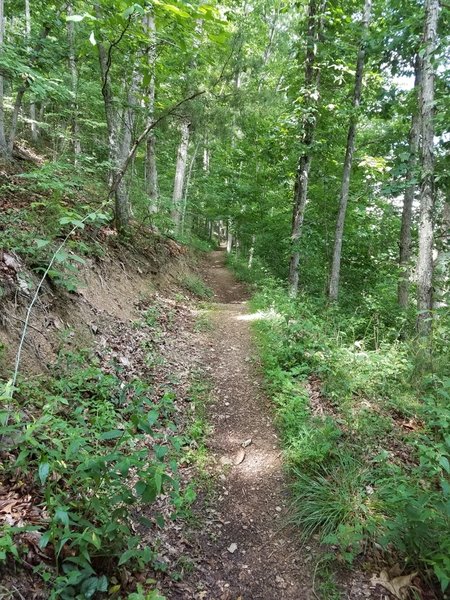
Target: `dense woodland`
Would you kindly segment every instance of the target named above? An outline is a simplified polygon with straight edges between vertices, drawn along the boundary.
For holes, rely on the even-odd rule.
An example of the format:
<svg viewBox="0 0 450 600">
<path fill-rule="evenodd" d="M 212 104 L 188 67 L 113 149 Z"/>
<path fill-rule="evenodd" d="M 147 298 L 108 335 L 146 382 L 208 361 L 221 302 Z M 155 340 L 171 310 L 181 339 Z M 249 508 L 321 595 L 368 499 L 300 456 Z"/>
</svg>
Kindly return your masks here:
<svg viewBox="0 0 450 600">
<path fill-rule="evenodd" d="M 0 0 L 0 151 L 2 163 L 1 247 L 20 256 L 38 276 L 71 293 L 76 287 L 76 273 L 86 257 L 98 253 L 98 244 L 82 232 L 104 229 L 131 248 L 138 236 L 166 238 L 202 249 L 225 244 L 231 269 L 255 288 L 254 309 L 282 316 L 257 323 L 256 332 L 269 392 L 274 400 L 288 468 L 294 481 L 292 515 L 302 535 L 320 534 L 348 566 L 377 550 L 408 573 L 419 569 L 434 595 L 444 594 L 450 582 L 450 312 L 449 5 L 438 0 L 307 0 L 295 2 L 269 0 L 211 3 L 157 0 L 54 1 Z M 46 542 L 57 544 L 77 526 L 60 507 Z M 23 381 L 16 371 L 3 393 L 5 435 L 11 435 L 10 406 Z M 318 384 L 330 410 L 317 415 L 307 409 L 306 389 Z M 87 576 L 96 579 L 92 594 L 106 590 L 102 572 L 72 578 L 66 597 L 92 597 L 71 594 Z M 18 553 L 8 530 L 0 545 L 0 562 Z M 90 549 L 76 542 L 79 569 L 91 568 Z M 48 462 L 28 458 L 43 485 L 48 475 Z"/>
</svg>

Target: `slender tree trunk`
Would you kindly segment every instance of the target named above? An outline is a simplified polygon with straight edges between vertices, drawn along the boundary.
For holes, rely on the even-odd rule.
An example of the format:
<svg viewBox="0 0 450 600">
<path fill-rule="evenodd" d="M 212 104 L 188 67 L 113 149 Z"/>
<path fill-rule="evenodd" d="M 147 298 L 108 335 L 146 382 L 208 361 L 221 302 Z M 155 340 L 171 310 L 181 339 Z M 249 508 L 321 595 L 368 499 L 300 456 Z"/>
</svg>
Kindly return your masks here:
<svg viewBox="0 0 450 600">
<path fill-rule="evenodd" d="M 228 218 L 227 227 L 227 242 L 226 251 L 229 255 L 231 253 L 233 244 L 232 224 L 232 220 Z"/>
<path fill-rule="evenodd" d="M 6 157 L 8 153 L 7 148 L 7 143 L 5 133 L 4 110 L 4 78 L 0 73 L 0 156 Z M 4 0 L 0 0 L 0 52 L 2 52 L 2 48 L 4 40 Z"/>
<path fill-rule="evenodd" d="M 185 188 L 184 193 L 182 212 L 181 219 L 181 232 L 183 235 L 185 228 L 186 217 L 188 198 L 188 194 L 191 181 L 192 173 L 199 145 L 199 142 L 195 147 L 190 162 L 187 175 Z"/>
<path fill-rule="evenodd" d="M 406 309 L 408 305 L 409 298 L 410 276 L 410 264 L 412 252 L 411 241 L 412 212 L 414 199 L 416 191 L 417 163 L 417 157 L 419 148 L 420 134 L 420 116 L 419 111 L 415 110 L 412 116 L 411 126 L 409 134 L 409 155 L 403 204 L 400 240 L 400 253 L 399 257 L 400 277 L 398 285 L 398 303 L 401 308 Z M 419 96 L 421 73 L 421 59 L 417 53 L 415 60 L 415 76 L 414 89 L 415 97 L 417 100 Z"/>
<path fill-rule="evenodd" d="M 344 226 L 349 194 L 350 182 L 358 118 L 358 111 L 360 103 L 366 46 L 366 40 L 369 27 L 371 11 L 371 0 L 365 0 L 363 20 L 362 24 L 363 28 L 362 37 L 358 53 L 355 77 L 355 82 L 352 103 L 352 110 L 350 118 L 343 172 L 340 200 L 336 228 L 331 272 L 328 291 L 329 299 L 333 301 L 337 301 L 339 287 L 341 260 Z"/>
<path fill-rule="evenodd" d="M 256 236 L 254 235 L 252 235 L 251 248 L 250 246 L 248 265 L 248 269 L 252 269 L 254 257 L 254 249 L 256 240 Z"/>
<path fill-rule="evenodd" d="M 36 119 L 36 106 L 33 100 L 30 104 L 30 109 L 31 131 L 31 135 L 33 142 L 36 142 L 38 138 L 38 135 Z M 29 41 L 31 34 L 31 21 L 30 4 L 30 0 L 25 0 L 25 18 L 26 36 Z"/>
<path fill-rule="evenodd" d="M 75 30 L 73 21 L 67 21 L 67 33 L 69 54 L 68 57 L 69 68 L 71 76 L 71 90 L 73 95 L 71 124 L 72 134 L 72 139 L 74 158 L 74 164 L 77 165 L 78 159 L 81 152 L 81 147 L 79 126 L 78 113 L 78 102 L 77 98 L 78 94 L 78 73 L 76 61 L 75 46 Z M 73 7 L 69 3 L 67 11 L 69 16 L 73 14 Z"/>
<path fill-rule="evenodd" d="M 102 83 L 102 93 L 104 100 L 104 104 L 107 127 L 110 168 L 109 181 L 110 186 L 114 183 L 121 169 L 120 158 L 120 148 L 117 123 L 118 125 L 117 111 L 115 110 L 113 92 L 110 84 L 108 59 L 106 50 L 103 44 L 97 42 Z M 120 233 L 126 233 L 129 227 L 130 217 L 130 210 L 124 182 L 122 177 L 118 185 L 115 186 L 114 193 L 114 208 L 116 229 Z"/>
<path fill-rule="evenodd" d="M 433 308 L 438 308 L 448 306 L 450 298 L 449 293 L 449 275 L 450 235 L 450 200 L 447 200 L 443 207 L 439 229 L 439 237 L 437 241 L 437 254 L 433 269 L 435 281 L 434 283 Z"/>
<path fill-rule="evenodd" d="M 306 205 L 307 201 L 309 173 L 311 164 L 311 154 L 316 124 L 318 101 L 318 90 L 320 78 L 320 72 L 316 63 L 318 42 L 320 38 L 323 25 L 323 13 L 326 3 L 319 0 L 310 0 L 308 8 L 307 43 L 305 67 L 305 86 L 308 103 L 308 113 L 303 120 L 301 142 L 303 150 L 298 162 L 294 192 L 291 234 L 292 251 L 289 270 L 289 284 L 291 296 L 296 296 L 298 291 L 300 255 L 299 248 Z"/>
<path fill-rule="evenodd" d="M 28 84 L 22 84 L 17 92 L 12 114 L 10 128 L 9 132 L 8 147 L 8 155 L 12 157 L 16 137 L 17 129 L 18 119 L 22 105 L 23 98 L 26 91 L 28 87 Z"/>
<path fill-rule="evenodd" d="M 175 174 L 173 192 L 173 209 L 172 214 L 175 224 L 175 229 L 179 232 L 181 223 L 181 203 L 183 198 L 183 194 L 185 179 L 190 132 L 190 123 L 188 117 L 183 117 L 180 128 L 181 132 L 181 137 L 178 149 Z"/>
<path fill-rule="evenodd" d="M 156 161 L 156 138 L 153 130 L 151 130 L 148 136 L 146 144 L 145 175 L 146 187 L 146 191 L 149 198 L 149 212 L 154 214 L 157 210 L 159 196 L 157 166 Z M 154 120 L 155 97 L 156 83 L 155 77 L 156 49 L 156 28 L 153 12 L 148 12 L 144 18 L 144 28 L 149 38 L 149 46 L 147 54 L 147 61 L 150 72 L 150 80 L 147 92 L 147 104 L 148 116 L 149 122 Z"/>
<path fill-rule="evenodd" d="M 279 16 L 279 6 L 277 6 L 274 11 L 272 15 L 272 19 L 270 21 L 269 31 L 268 42 L 263 55 L 263 68 L 266 67 L 270 57 L 275 36 L 276 28 Z M 258 93 L 260 93 L 262 89 L 265 77 L 265 73 L 263 71 L 260 76 L 258 87 Z"/>
<path fill-rule="evenodd" d="M 417 268 L 418 290 L 417 309 L 418 307 L 417 329 L 420 336 L 428 336 L 431 331 L 432 308 L 433 246 L 433 217 L 434 195 L 434 85 L 435 75 L 433 63 L 433 56 L 437 43 L 437 28 L 439 9 L 439 0 L 425 0 L 425 21 L 423 41 L 424 52 L 422 66 L 422 81 L 420 97 L 422 141 L 421 148 L 421 176 L 420 199 L 419 248 Z"/>
</svg>

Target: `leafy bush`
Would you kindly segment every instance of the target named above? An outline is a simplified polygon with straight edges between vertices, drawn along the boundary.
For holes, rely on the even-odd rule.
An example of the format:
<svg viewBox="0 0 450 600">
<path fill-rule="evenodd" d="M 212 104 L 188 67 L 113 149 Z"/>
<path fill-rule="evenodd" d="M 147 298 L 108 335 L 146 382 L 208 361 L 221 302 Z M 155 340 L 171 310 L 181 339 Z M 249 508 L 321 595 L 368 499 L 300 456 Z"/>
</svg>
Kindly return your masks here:
<svg viewBox="0 0 450 600">
<path fill-rule="evenodd" d="M 135 569 L 155 559 L 153 548 L 142 546 L 134 532 L 133 519 L 140 506 L 151 504 L 163 492 L 171 497 L 174 511 L 182 508 L 185 501 L 181 493 L 174 456 L 181 446 L 183 440 L 173 433 L 176 428 L 171 419 L 174 409 L 172 396 L 166 394 L 158 403 L 151 398 L 149 386 L 138 380 L 125 384 L 116 376 L 103 373 L 92 356 L 67 355 L 65 364 L 59 363 L 49 377 L 23 383 L 17 393 L 14 407 L 0 415 L 2 425 L 0 432 L 4 445 L 1 473 L 4 484 L 21 477 L 38 505 L 43 507 L 43 525 L 30 528 L 38 531 L 41 550 L 49 547 L 59 573 L 53 581 L 54 589 L 52 597 L 71 598 L 78 592 L 82 598 L 91 596 L 97 591 L 106 591 L 109 573 L 120 564 L 131 563 Z M 5 559 L 8 552 L 17 555 L 11 536 L 24 528 L 15 528 L 4 532 L 1 558 Z M 162 525 L 159 516 L 146 526 Z"/>
</svg>

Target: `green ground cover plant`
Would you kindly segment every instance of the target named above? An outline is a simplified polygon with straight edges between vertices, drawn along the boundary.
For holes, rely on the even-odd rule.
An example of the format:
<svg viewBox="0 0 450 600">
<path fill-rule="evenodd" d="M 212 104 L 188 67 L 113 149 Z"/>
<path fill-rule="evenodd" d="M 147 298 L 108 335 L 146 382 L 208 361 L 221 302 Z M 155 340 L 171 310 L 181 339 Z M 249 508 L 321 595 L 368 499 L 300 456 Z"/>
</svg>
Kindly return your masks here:
<svg viewBox="0 0 450 600">
<path fill-rule="evenodd" d="M 26 549 L 20 538 L 25 532 L 34 534 L 40 549 L 47 558 L 37 570 L 52 589 L 51 598 L 91 598 L 95 593 L 109 590 L 109 576 L 124 564 L 133 570 L 142 568 L 147 564 L 160 569 L 154 548 L 142 544 L 134 526 L 140 521 L 148 528 L 164 527 L 161 515 L 149 513 L 148 509 L 162 492 L 171 498 L 173 517 L 187 509 L 195 497 L 193 489 L 180 490 L 177 460 L 185 439 L 176 430 L 173 396 L 168 392 L 156 402 L 148 384 L 140 380 L 124 383 L 118 375 L 104 373 L 96 362 L 95 357 L 86 352 L 61 356 L 48 375 L 20 382 L 13 400 L 3 404 L 0 431 L 2 461 L 1 480 L 13 488 L 21 482 L 21 493 L 30 493 L 40 512 L 39 524 L 3 527 L 0 561 L 7 561 L 10 555 L 20 562 Z"/>
</svg>

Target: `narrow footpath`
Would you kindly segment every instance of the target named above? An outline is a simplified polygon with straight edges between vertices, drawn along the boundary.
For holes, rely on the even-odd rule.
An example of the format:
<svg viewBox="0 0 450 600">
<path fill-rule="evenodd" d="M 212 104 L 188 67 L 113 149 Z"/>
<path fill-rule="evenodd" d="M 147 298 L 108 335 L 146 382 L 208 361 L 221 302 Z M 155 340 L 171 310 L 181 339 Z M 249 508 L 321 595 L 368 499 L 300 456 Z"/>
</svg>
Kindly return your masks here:
<svg viewBox="0 0 450 600">
<path fill-rule="evenodd" d="M 206 511 L 209 525 L 201 529 L 196 543 L 201 547 L 203 558 L 197 566 L 201 576 L 203 591 L 196 597 L 208 600 L 298 600 L 312 598 L 312 577 L 315 561 L 308 546 L 301 548 L 296 533 L 286 525 L 287 487 L 282 465 L 281 452 L 273 422 L 273 411 L 263 389 L 262 379 L 255 363 L 253 342 L 250 328 L 251 320 L 246 303 L 248 293 L 244 285 L 238 283 L 225 265 L 225 252 L 217 251 L 210 254 L 205 279 L 214 292 L 215 310 L 211 311 L 213 330 L 207 335 L 204 362 L 205 372 L 213 383 L 213 401 L 209 408 L 209 422 L 214 427 L 208 442 L 217 472 L 216 499 L 213 508 Z"/>
</svg>

